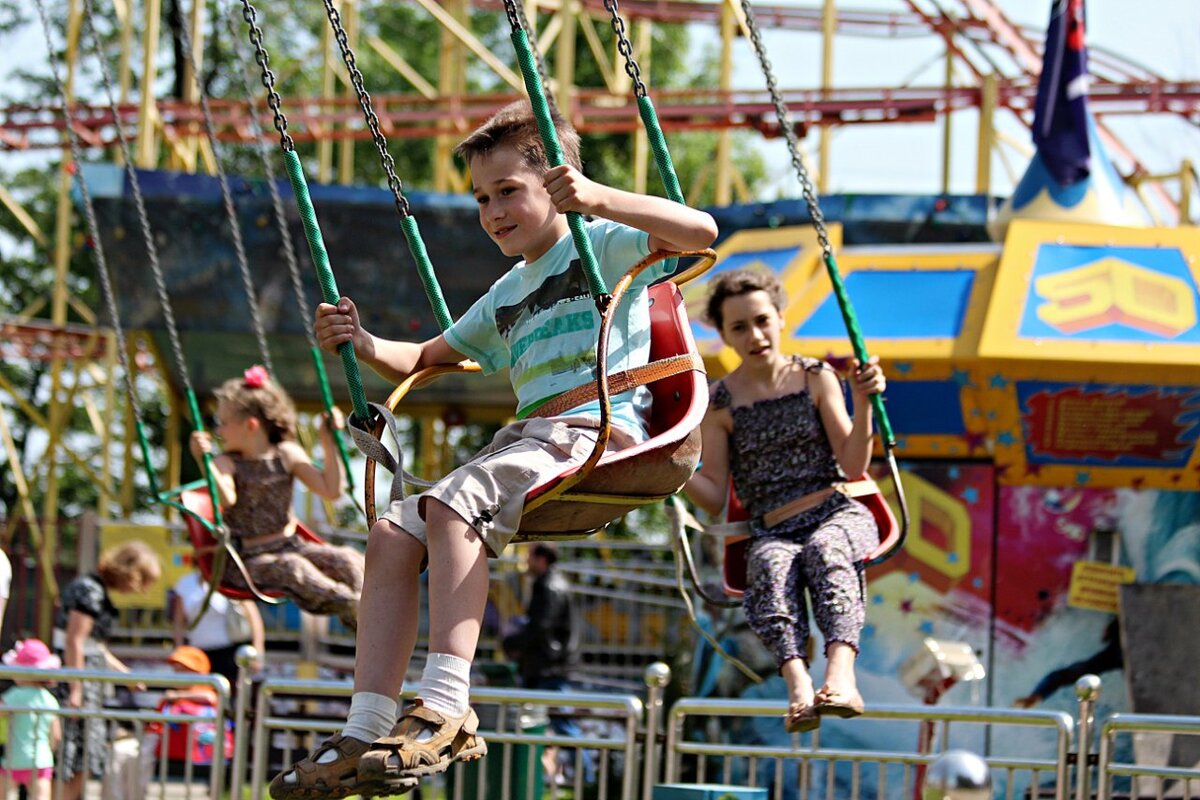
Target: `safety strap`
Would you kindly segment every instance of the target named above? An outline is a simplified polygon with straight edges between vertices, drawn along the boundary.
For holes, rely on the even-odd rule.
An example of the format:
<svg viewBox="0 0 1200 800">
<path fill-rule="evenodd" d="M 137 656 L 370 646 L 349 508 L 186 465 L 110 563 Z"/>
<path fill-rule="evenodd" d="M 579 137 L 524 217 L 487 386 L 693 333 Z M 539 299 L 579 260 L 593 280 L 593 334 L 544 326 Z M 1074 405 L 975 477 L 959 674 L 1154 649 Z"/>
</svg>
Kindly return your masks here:
<svg viewBox="0 0 1200 800">
<path fill-rule="evenodd" d="M 639 386 L 651 383 L 689 371 L 705 372 L 702 358 L 697 353 L 687 353 L 658 360 L 636 367 L 609 375 L 609 397 L 621 394 Z M 596 382 L 589 382 L 564 392 L 536 409 L 530 416 L 535 417 L 549 417 L 562 416 L 567 412 L 584 404 L 599 399 Z"/>
<path fill-rule="evenodd" d="M 403 465 L 403 450 L 397 446 L 397 455 L 393 456 L 391 452 L 373 432 L 367 428 L 356 412 L 349 417 L 347 428 L 360 452 L 392 473 L 389 502 L 394 502 L 405 499 L 405 484 L 425 488 L 431 487 L 434 482 L 426 481 L 405 471 Z M 394 415 L 384 404 L 368 403 L 369 409 L 383 421 L 395 442 L 401 441 L 397 422 Z"/>
</svg>

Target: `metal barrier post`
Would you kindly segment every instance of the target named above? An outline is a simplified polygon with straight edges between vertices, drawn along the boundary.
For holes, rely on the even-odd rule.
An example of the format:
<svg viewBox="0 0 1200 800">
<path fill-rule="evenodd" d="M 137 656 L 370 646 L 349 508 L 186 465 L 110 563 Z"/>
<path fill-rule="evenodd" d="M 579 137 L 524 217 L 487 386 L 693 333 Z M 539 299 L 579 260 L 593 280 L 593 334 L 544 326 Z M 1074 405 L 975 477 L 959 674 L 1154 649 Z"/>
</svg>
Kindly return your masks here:
<svg viewBox="0 0 1200 800">
<path fill-rule="evenodd" d="M 1077 772 L 1076 793 L 1077 800 L 1090 800 L 1090 753 L 1095 704 L 1101 693 L 1101 679 L 1092 673 L 1078 679 L 1075 684 L 1075 692 L 1079 702 L 1077 758 L 1076 768 Z"/>
<path fill-rule="evenodd" d="M 659 723 L 663 701 L 663 690 L 669 684 L 671 677 L 670 667 L 662 662 L 654 662 L 646 668 L 643 677 L 647 690 L 645 725 L 644 766 L 642 796 L 642 800 L 651 800 L 653 789 L 658 777 L 658 766 L 657 762 Z"/>
<path fill-rule="evenodd" d="M 259 652 L 251 645 L 247 644 L 239 647 L 235 655 L 235 660 L 238 667 L 234 717 L 234 750 L 231 767 L 230 796 L 235 800 L 240 800 L 245 776 L 247 749 L 250 732 L 247 723 L 248 698 L 251 690 L 251 668 L 259 658 Z"/>
</svg>

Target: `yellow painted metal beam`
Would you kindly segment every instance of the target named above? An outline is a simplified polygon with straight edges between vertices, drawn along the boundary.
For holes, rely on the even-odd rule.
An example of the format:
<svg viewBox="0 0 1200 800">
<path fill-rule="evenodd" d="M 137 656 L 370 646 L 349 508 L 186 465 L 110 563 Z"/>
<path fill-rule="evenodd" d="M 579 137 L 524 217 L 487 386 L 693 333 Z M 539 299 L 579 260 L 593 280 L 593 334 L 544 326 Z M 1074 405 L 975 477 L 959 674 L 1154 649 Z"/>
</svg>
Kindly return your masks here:
<svg viewBox="0 0 1200 800">
<path fill-rule="evenodd" d="M 354 160 L 356 143 L 354 139 L 348 137 L 339 143 L 339 168 L 338 178 L 340 184 L 347 185 L 353 184 L 354 179 Z M 356 0 L 344 0 L 343 25 L 349 46 L 354 51 L 358 51 L 358 40 L 360 25 L 360 18 L 359 7 Z M 348 85 L 343 88 L 342 94 L 346 97 L 355 97 L 356 93 L 352 86 Z"/>
<path fill-rule="evenodd" d="M 827 94 L 832 87 L 834 60 L 834 45 L 837 23 L 836 0 L 824 0 L 822 15 L 822 61 L 821 84 L 823 95 Z M 821 125 L 819 133 L 817 188 L 819 193 L 827 193 L 829 189 L 829 178 L 832 138 L 833 131 L 830 126 Z"/>
<path fill-rule="evenodd" d="M 715 162 L 715 176 L 714 199 L 716 205 L 729 205 L 732 201 L 732 133 L 728 130 L 722 130 L 717 135 L 717 144 Z M 730 91 L 733 87 L 733 46 L 736 30 L 736 19 L 732 3 L 726 2 L 721 7 L 720 24 L 721 46 L 719 65 L 719 85 L 722 91 Z"/>
<path fill-rule="evenodd" d="M 564 0 L 562 9 L 555 16 L 562 21 L 562 30 L 558 37 L 555 52 L 554 80 L 559 109 L 565 116 L 569 114 L 575 83 L 577 18 L 579 11 L 578 0 Z"/>
<path fill-rule="evenodd" d="M 414 0 L 465 45 L 485 64 L 514 89 L 523 93 L 524 87 L 522 79 L 508 67 L 496 56 L 476 37 L 433 0 Z"/>
<path fill-rule="evenodd" d="M 154 91 L 154 82 L 157 75 L 158 45 L 161 33 L 161 0 L 144 0 L 143 38 L 143 54 L 141 80 L 140 125 L 137 138 L 137 165 L 146 169 L 155 168 L 157 159 L 157 148 L 155 132 L 158 117 Z"/>
<path fill-rule="evenodd" d="M 995 74 L 988 74 L 983 77 L 979 115 L 976 179 L 976 194 L 990 194 L 991 172 L 991 157 L 995 136 L 994 119 L 998 101 L 998 82 Z"/>
<path fill-rule="evenodd" d="M 614 71 L 614 62 L 610 60 L 596 30 L 594 22 L 589 15 L 584 14 L 578 17 L 579 24 L 589 49 L 592 53 L 605 84 L 609 91 L 615 94 L 622 91 Z"/>
<path fill-rule="evenodd" d="M 378 36 L 372 35 L 367 40 L 368 45 L 374 50 L 424 97 L 431 100 L 436 99 L 439 95 L 437 89 L 430 83 L 401 55 Z"/>
<path fill-rule="evenodd" d="M 21 225 L 30 235 L 39 246 L 43 247 L 47 246 L 47 237 L 35 220 L 1 183 L 0 185 L 0 203 L 9 210 Z"/>
</svg>

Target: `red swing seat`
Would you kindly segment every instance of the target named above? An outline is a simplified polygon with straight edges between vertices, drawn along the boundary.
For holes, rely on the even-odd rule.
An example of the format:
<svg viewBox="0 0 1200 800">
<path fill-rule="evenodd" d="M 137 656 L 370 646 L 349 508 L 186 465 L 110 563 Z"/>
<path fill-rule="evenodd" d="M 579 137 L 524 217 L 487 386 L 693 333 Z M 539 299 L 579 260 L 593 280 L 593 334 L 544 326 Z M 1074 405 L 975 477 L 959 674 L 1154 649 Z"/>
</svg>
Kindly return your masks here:
<svg viewBox="0 0 1200 800">
<path fill-rule="evenodd" d="M 864 561 L 869 565 L 877 558 L 891 551 L 902 535 L 902 530 L 882 493 L 878 491 L 851 499 L 867 507 L 875 519 L 880 535 L 880 542 Z M 744 595 L 747 584 L 747 558 L 750 536 L 731 536 L 726 541 L 724 550 L 723 573 L 724 592 L 729 596 L 740 598 Z M 726 522 L 732 523 L 747 521 L 749 516 L 736 495 L 731 482 L 727 509 Z"/>
<path fill-rule="evenodd" d="M 695 357 L 695 366 L 648 384 L 653 400 L 649 428 L 650 438 L 634 447 L 605 452 L 582 481 L 556 494 L 563 483 L 576 477 L 584 467 L 568 470 L 528 492 L 520 528 L 512 542 L 580 539 L 595 533 L 634 508 L 665 499 L 679 490 L 694 471 L 701 451 L 699 426 L 708 403 L 707 381 L 701 362 Z M 696 350 L 682 295 L 674 282 L 664 282 L 649 288 L 651 345 L 649 363 L 677 356 L 695 356 Z M 410 390 L 446 373 L 478 372 L 480 368 L 471 361 L 457 365 L 432 367 L 410 376 L 393 391 L 386 404 L 393 412 Z M 365 482 L 365 505 L 370 525 L 375 522 L 374 461 L 368 459 Z M 664 254 L 653 255 L 633 269 L 639 270 Z M 380 422 L 374 434 L 379 437 L 383 428 Z"/>
<path fill-rule="evenodd" d="M 193 561 L 205 582 L 211 582 L 215 549 L 219 546 L 209 529 L 202 524 L 197 517 L 203 518 L 211 523 L 213 519 L 213 509 L 210 495 L 206 489 L 189 489 L 180 493 L 181 504 L 192 513 L 183 515 L 186 527 L 193 549 Z M 222 595 L 235 600 L 255 599 L 254 594 L 247 590 L 222 584 L 217 589 Z M 323 540 L 298 521 L 295 535 L 317 544 L 324 544 Z M 263 592 L 271 597 L 282 597 L 279 592 Z"/>
<path fill-rule="evenodd" d="M 678 491 L 695 470 L 701 451 L 699 426 L 708 405 L 707 375 L 700 369 L 691 369 L 647 385 L 653 399 L 649 428 L 650 438 L 635 446 L 605 453 L 590 474 L 582 482 L 547 503 L 530 508 L 534 501 L 574 474 L 577 469 L 568 470 L 527 493 L 525 513 L 514 541 L 581 538 L 597 531 L 634 508 L 663 499 Z M 651 341 L 650 362 L 696 352 L 696 348 L 682 295 L 674 282 L 664 282 L 649 288 Z"/>
</svg>

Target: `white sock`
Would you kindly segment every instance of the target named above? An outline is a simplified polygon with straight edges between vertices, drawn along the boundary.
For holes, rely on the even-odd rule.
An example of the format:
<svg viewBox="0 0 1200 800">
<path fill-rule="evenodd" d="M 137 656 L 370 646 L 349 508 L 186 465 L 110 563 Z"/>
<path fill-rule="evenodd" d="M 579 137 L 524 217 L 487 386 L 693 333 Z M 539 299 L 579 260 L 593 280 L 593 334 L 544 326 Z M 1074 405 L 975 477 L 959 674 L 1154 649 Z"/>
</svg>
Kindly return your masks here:
<svg viewBox="0 0 1200 800">
<path fill-rule="evenodd" d="M 398 704 L 396 700 L 379 694 L 364 692 L 353 693 L 346 726 L 341 735 L 370 743 L 389 734 L 397 720 Z M 340 757 L 336 750 L 330 749 L 321 755 L 316 762 L 322 764 L 331 763 Z M 295 783 L 299 780 L 298 774 L 293 771 L 286 774 L 285 783 Z"/>
<path fill-rule="evenodd" d="M 422 700 L 425 706 L 446 716 L 457 718 L 465 716 L 469 709 L 470 677 L 471 662 L 452 655 L 441 653 L 429 653 L 423 672 L 418 697 Z"/>
<path fill-rule="evenodd" d="M 371 692 L 357 692 L 352 695 L 351 703 L 346 725 L 342 732 L 344 736 L 369 743 L 386 736 L 390 733 L 396 722 L 398 711 L 398 702 L 393 698 Z"/>
</svg>

